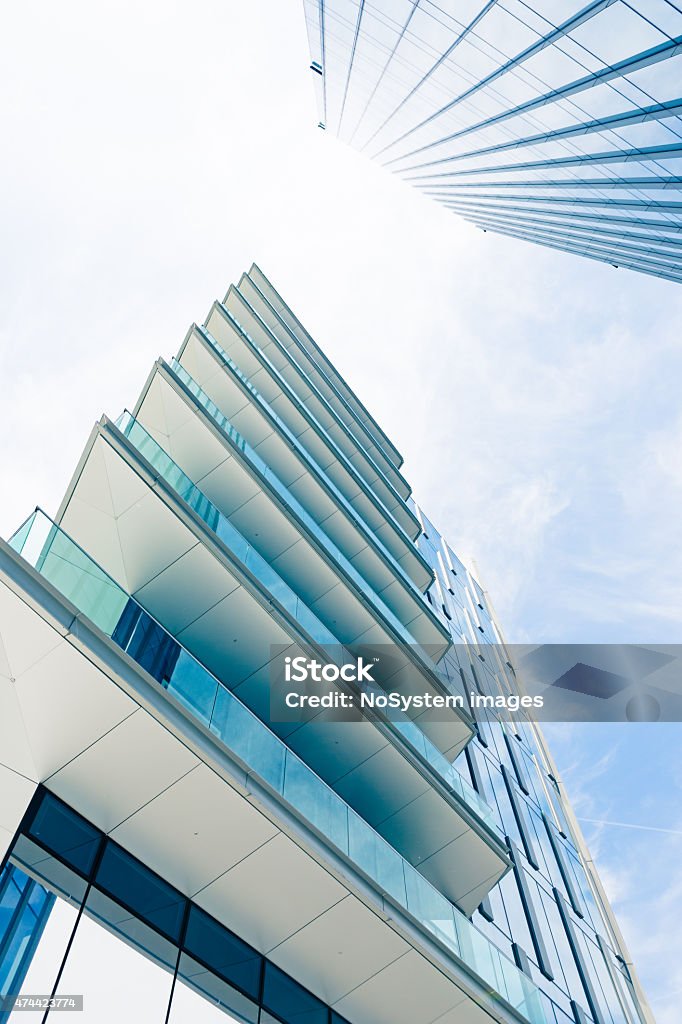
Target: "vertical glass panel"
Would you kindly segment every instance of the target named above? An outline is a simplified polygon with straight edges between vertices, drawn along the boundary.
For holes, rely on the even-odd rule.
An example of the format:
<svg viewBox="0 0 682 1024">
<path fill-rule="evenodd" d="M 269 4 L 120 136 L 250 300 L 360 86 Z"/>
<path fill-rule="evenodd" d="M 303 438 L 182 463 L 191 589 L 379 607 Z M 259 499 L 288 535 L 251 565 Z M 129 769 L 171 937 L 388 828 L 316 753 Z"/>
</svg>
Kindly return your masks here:
<svg viewBox="0 0 682 1024">
<path fill-rule="evenodd" d="M 192 954 L 228 982 L 254 998 L 257 998 L 260 984 L 262 957 L 246 943 L 228 931 L 216 921 L 197 907 L 193 906 L 189 915 L 184 945 L 188 953 Z"/>
<path fill-rule="evenodd" d="M 167 686 L 168 692 L 172 694 L 193 713 L 199 719 L 205 724 L 209 726 L 213 712 L 217 693 L 220 688 L 215 678 L 208 673 L 188 652 L 179 648 L 173 669 L 168 676 Z"/>
<path fill-rule="evenodd" d="M 351 859 L 386 892 L 405 906 L 406 898 L 404 873 L 409 865 L 356 814 L 350 810 L 348 817 L 348 852 Z"/>
<path fill-rule="evenodd" d="M 59 988 L 63 995 L 83 994 L 83 1012 L 76 1015 L 80 1024 L 117 1024 L 124 1021 L 163 1022 L 167 1011 L 177 954 L 174 946 L 150 929 L 128 928 L 133 924 L 129 914 L 98 893 L 93 893 L 80 920 L 65 965 Z M 87 913 L 101 914 L 107 923 L 106 928 Z"/>
<path fill-rule="evenodd" d="M 84 876 L 90 875 L 100 843 L 100 833 L 79 815 L 60 801 L 50 795 L 46 794 L 27 833 L 46 846 Z"/>
<path fill-rule="evenodd" d="M 127 596 L 115 582 L 102 570 L 69 538 L 59 530 L 53 529 L 50 533 L 44 549 L 36 565 L 37 570 L 106 633 L 110 635 L 126 604 Z"/>
<path fill-rule="evenodd" d="M 344 802 L 300 761 L 287 752 L 283 793 L 285 799 L 305 816 L 307 820 L 341 850 L 348 852 L 348 823 L 349 811 Z"/>
<path fill-rule="evenodd" d="M 501 880 L 498 887 L 504 907 L 506 917 L 509 922 L 510 934 L 514 939 L 524 950 L 529 951 L 533 948 L 527 921 L 520 896 L 516 877 L 513 872 L 509 872 Z"/>
<path fill-rule="evenodd" d="M 266 963 L 263 992 L 263 1006 L 277 1015 L 278 1020 L 291 1024 L 327 1024 L 328 1014 L 327 1007 L 319 1000 L 272 964 Z"/>
<path fill-rule="evenodd" d="M 230 1024 L 235 1021 L 258 1024 L 258 1005 L 207 970 L 199 963 L 183 953 L 180 959 L 179 970 L 172 997 L 169 1024 Z"/>
<path fill-rule="evenodd" d="M 459 922 L 468 923 L 462 914 L 455 914 L 453 907 L 437 890 L 427 883 L 421 874 L 410 865 L 406 863 L 404 867 L 407 896 L 407 909 L 452 949 L 466 957 L 461 948 L 461 937 L 459 933 Z"/>
<path fill-rule="evenodd" d="M 38 994 L 45 995 L 51 993 L 55 984 L 78 913 L 78 909 L 60 898 L 53 908 L 20 988 L 20 994 Z M 22 1010 L 10 1012 L 9 1019 L 12 1024 L 40 1024 L 45 1010 Z M 66 990 L 60 983 L 59 992 L 66 994 Z"/>
<path fill-rule="evenodd" d="M 218 686 L 210 727 L 219 737 L 241 760 L 279 793 L 283 791 L 285 749 L 279 740 L 243 705 L 227 690 Z"/>
<path fill-rule="evenodd" d="M 32 953 L 39 940 L 54 898 L 38 883 L 28 877 L 18 866 L 8 863 L 0 874 L 0 996 L 20 991 L 24 975 L 29 966 Z M 0 1021 L 4 1017 L 0 1011 Z"/>
<path fill-rule="evenodd" d="M 135 914 L 174 941 L 178 941 L 186 901 L 177 891 L 121 848 L 112 843 L 108 843 L 98 869 L 96 878 L 98 887 L 105 890 L 111 896 L 133 910 Z"/>
</svg>

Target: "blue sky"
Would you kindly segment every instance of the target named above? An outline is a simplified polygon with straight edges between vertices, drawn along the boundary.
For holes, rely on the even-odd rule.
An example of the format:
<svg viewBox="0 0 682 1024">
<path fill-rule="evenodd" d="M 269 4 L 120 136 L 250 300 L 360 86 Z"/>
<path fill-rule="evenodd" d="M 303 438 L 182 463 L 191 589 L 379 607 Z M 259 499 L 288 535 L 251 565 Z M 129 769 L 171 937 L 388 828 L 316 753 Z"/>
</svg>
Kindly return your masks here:
<svg viewBox="0 0 682 1024">
<path fill-rule="evenodd" d="M 298 0 L 232 5 L 213 3 L 74 3 L 14 5 L 0 44 L 5 87 L 0 93 L 0 124 L 8 155 L 0 167 L 4 243 L 0 298 L 0 436 L 5 438 L 0 533 L 7 537 L 37 502 L 54 512 L 95 418 L 133 404 L 155 357 L 175 353 L 192 319 L 198 319 L 255 258 L 400 447 L 416 498 L 462 556 L 474 560 L 510 642 L 682 642 L 682 409 L 680 405 L 682 290 L 675 285 L 476 231 L 318 130 L 302 11 Z M 682 913 L 680 850 L 681 726 L 552 728 L 552 748 L 582 817 L 672 829 L 671 834 L 613 825 L 584 825 L 660 1024 L 675 1022 L 682 980 L 674 956 Z"/>
</svg>

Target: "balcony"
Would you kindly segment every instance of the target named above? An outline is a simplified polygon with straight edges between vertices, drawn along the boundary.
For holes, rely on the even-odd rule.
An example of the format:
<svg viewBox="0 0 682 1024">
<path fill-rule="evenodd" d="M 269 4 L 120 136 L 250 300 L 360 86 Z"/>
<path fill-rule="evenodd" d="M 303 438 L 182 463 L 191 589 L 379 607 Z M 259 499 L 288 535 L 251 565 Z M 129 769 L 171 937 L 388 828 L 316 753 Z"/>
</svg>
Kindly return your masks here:
<svg viewBox="0 0 682 1024">
<path fill-rule="evenodd" d="M 355 461 L 351 460 L 310 410 L 301 403 L 298 393 L 293 390 L 278 367 L 265 353 L 256 339 L 250 336 L 231 310 L 219 303 L 215 303 L 206 319 L 205 328 L 242 371 L 276 408 L 279 414 L 319 463 L 331 473 L 335 482 L 353 503 L 358 500 L 358 508 L 364 508 L 367 498 L 380 505 L 384 515 L 389 514 L 409 540 L 415 540 L 420 525 L 406 503 L 409 492 L 402 494 L 374 467 L 370 465 L 360 449 L 356 448 Z M 182 347 L 178 358 L 201 385 L 207 384 L 200 364 L 191 361 L 193 353 Z M 267 333 L 263 326 L 257 332 L 257 323 L 250 323 L 262 343 L 266 344 Z M 355 496 L 363 494 L 364 499 Z"/>
<path fill-rule="evenodd" d="M 366 433 L 361 440 L 352 432 L 331 403 L 325 398 L 312 378 L 301 365 L 299 354 L 287 334 L 286 329 L 271 316 L 267 322 L 268 305 L 250 283 L 248 277 L 243 277 L 239 286 L 231 286 L 222 304 L 231 314 L 269 362 L 297 395 L 297 400 L 307 408 L 372 487 L 377 482 L 405 502 L 412 492 L 403 476 Z"/>
<path fill-rule="evenodd" d="M 257 265 L 253 264 L 247 275 L 242 276 L 240 288 L 247 278 L 285 326 L 300 360 L 329 402 L 335 405 L 340 414 L 349 425 L 358 424 L 367 432 L 396 468 L 400 468 L 403 460 L 397 449 L 319 348 Z"/>
<path fill-rule="evenodd" d="M 329 661 L 329 650 L 342 650 L 347 640 L 320 618 L 317 607 L 296 592 L 279 572 L 278 562 L 264 557 L 241 532 L 189 479 L 140 425 L 129 416 L 121 425 L 129 427 L 130 439 L 105 421 L 93 437 L 63 510 L 62 525 L 148 610 L 264 720 L 269 720 L 271 681 L 281 670 L 283 656 L 303 653 Z M 472 909 L 509 866 L 505 850 L 491 823 L 489 812 L 430 739 L 432 724 L 421 717 L 388 723 L 357 722 L 350 734 L 347 722 L 335 722 L 333 711 L 323 711 L 296 725 L 278 726 L 292 746 L 377 829 L 391 839 L 421 871 L 466 910 Z M 471 737 L 471 727 L 458 709 L 451 709 L 449 720 L 436 722 L 439 738 L 445 731 L 448 745 L 456 754 Z M 402 663 L 394 674 L 401 680 L 406 674 L 423 693 L 430 677 Z M 103 507 L 107 493 L 112 503 L 107 516 Z M 98 502 L 98 517 L 93 517 L 94 501 Z"/>
<path fill-rule="evenodd" d="M 394 934 L 393 949 L 385 964 L 404 954 L 410 961 L 409 975 L 421 984 L 419 1005 L 410 1011 L 412 1021 L 433 1020 L 432 999 L 437 991 L 446 1011 L 453 1005 L 453 1021 L 477 990 L 496 993 L 494 1016 L 504 1021 L 521 1018 L 533 1024 L 547 1024 L 536 987 L 415 869 L 405 860 L 240 701 L 58 527 L 37 511 L 12 538 L 11 547 L 76 610 L 77 621 L 65 606 L 52 643 L 48 643 L 40 667 L 52 680 L 54 691 L 70 685 L 69 676 L 54 670 L 53 656 L 75 634 L 79 647 L 93 652 L 85 659 L 82 671 L 92 675 L 91 690 L 103 687 L 103 667 L 113 662 L 108 650 L 119 650 L 138 668 L 141 693 L 152 679 L 152 695 L 142 698 L 148 708 L 153 706 L 154 684 L 170 697 L 170 706 L 177 703 L 245 772 L 246 789 L 214 779 L 211 788 L 214 814 L 222 804 L 223 792 L 232 792 L 231 820 L 251 814 L 251 826 L 230 835 L 232 845 L 237 834 L 243 844 L 252 842 L 254 807 L 243 796 L 269 807 L 266 795 L 270 793 L 285 820 L 289 811 L 327 853 L 315 858 L 337 874 L 335 857 L 347 866 L 352 892 L 361 893 L 363 881 L 369 888 L 363 897 L 352 896 L 356 926 L 361 927 L 363 908 L 379 899 L 385 909 L 363 925 L 374 930 L 377 948 L 384 948 L 387 934 Z M 187 816 L 192 828 L 201 810 L 190 804 L 184 813 L 161 818 L 149 807 L 179 788 L 187 775 L 177 764 L 176 779 L 113 830 L 115 836 L 158 871 L 164 861 L 172 884 L 177 884 L 178 863 L 169 827 L 181 834 Z M 80 793 L 79 810 L 92 799 L 92 748 L 107 742 L 136 715 L 119 703 L 116 715 L 120 726 L 106 726 L 100 713 L 99 739 L 77 738 L 83 749 L 79 755 L 64 746 L 56 761 L 66 765 L 52 777 L 57 791 L 64 790 L 65 771 L 70 797 Z M 215 884 L 200 886 L 198 873 L 216 872 L 222 848 L 209 840 L 206 850 L 200 837 L 196 844 L 196 860 L 182 869 L 194 879 L 180 887 L 190 895 L 200 890 L 202 905 L 221 920 L 232 912 L 239 896 L 224 903 Z M 348 997 L 335 996 L 339 1010 L 351 1020 L 362 1020 L 376 994 L 376 985 L 365 986 L 376 972 L 372 970 L 364 982 L 360 978 Z M 331 975 L 340 970 L 336 957 L 324 955 L 317 964 L 318 975 L 310 980 L 310 960 L 296 974 L 314 990 L 331 983 Z M 310 866 L 301 877 L 292 868 L 288 886 L 297 893 L 299 884 L 306 884 L 309 892 L 323 882 Z M 41 602 L 52 605 L 51 617 L 58 613 L 49 592 L 40 593 L 29 577 L 25 583 L 31 592 L 23 600 L 38 608 Z M 30 644 L 31 614 L 23 611 L 20 628 L 12 642 Z M 109 805 L 118 794 L 119 776 L 128 776 L 125 764 L 119 772 L 109 773 Z M 406 960 L 402 977 L 386 977 L 386 983 L 395 986 L 387 1008 L 401 989 L 408 965 Z M 7 593 L 17 593 L 17 578 L 22 576 L 20 561 L 9 566 L 14 583 Z M 126 743 L 126 757 L 136 759 L 150 752 Z M 102 808 L 99 790 L 100 813 L 116 820 L 125 812 Z M 97 708 L 113 707 L 111 698 L 95 695 Z M 405 1020 L 405 1007 L 397 1004 L 392 1020 Z M 260 838 L 250 854 L 242 850 L 242 858 L 252 859 L 264 842 Z M 284 969 L 290 969 L 292 949 L 281 953 Z M 328 904 L 330 914 L 342 896 L 341 890 Z M 268 875 L 260 877 L 261 892 L 269 889 Z M 259 940 L 257 948 L 270 948 L 275 940 Z M 214 865 L 208 869 L 204 858 L 210 849 Z M 58 692 L 55 707 L 68 708 Z M 17 692 L 26 695 L 22 672 Z M 97 640 L 98 633 L 109 639 L 103 648 Z M 335 983 L 342 994 L 351 984 L 339 985 L 338 976 Z M 92 707 L 84 708 L 83 723 L 92 713 Z M 352 971 L 361 976 L 364 965 L 359 963 Z M 7 572 L 8 556 L 2 555 L 2 568 Z M 254 927 L 243 919 L 241 932 Z M 195 745 L 194 732 L 188 730 L 188 741 Z M 158 775 L 160 765 L 154 763 L 149 770 Z M 440 965 L 429 982 L 433 963 Z M 272 924 L 272 919 L 262 922 L 266 931 Z M 280 843 L 283 860 L 289 857 Z M 405 937 L 414 947 L 410 954 Z M 234 918 L 224 922 L 233 928 Z M 47 763 L 44 771 L 54 771 Z"/>
<path fill-rule="evenodd" d="M 229 419 L 181 365 L 175 362 L 170 368 L 159 364 L 137 406 L 136 417 L 171 454 L 177 449 L 176 459 L 219 505 L 226 502 L 225 509 L 246 520 L 245 527 L 261 516 L 245 482 L 236 483 L 237 464 L 223 458 L 215 466 L 207 462 L 207 450 L 211 448 L 206 422 L 227 437 L 239 463 L 245 462 L 253 474 L 269 483 L 284 507 L 293 513 L 298 522 L 371 600 L 385 610 L 406 642 L 422 644 L 437 661 L 451 642 L 449 634 L 407 574 L 377 536 L 359 519 L 344 497 L 248 383 L 250 434 L 255 446 L 240 432 L 244 415 Z M 253 406 L 265 416 L 254 437 Z M 199 413 L 189 420 L 188 405 Z M 236 507 L 244 494 L 243 508 Z M 430 583 L 430 569 L 423 574 Z M 265 523 L 259 535 L 265 535 Z"/>
</svg>

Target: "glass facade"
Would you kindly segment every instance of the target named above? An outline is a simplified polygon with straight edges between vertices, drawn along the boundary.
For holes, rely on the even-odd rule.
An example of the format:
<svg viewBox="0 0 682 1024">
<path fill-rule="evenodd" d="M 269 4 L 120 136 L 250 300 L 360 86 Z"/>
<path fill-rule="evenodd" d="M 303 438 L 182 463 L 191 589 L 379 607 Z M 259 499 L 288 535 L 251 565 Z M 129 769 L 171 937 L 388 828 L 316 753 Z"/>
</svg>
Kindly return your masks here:
<svg viewBox="0 0 682 1024">
<path fill-rule="evenodd" d="M 557 785 L 538 726 L 530 722 L 502 723 L 488 708 L 478 710 L 477 734 L 457 762 L 494 811 L 512 853 L 513 869 L 489 894 L 473 916 L 473 923 L 499 948 L 516 961 L 539 988 L 547 1020 L 559 1024 L 588 1021 L 598 1024 L 630 1024 L 643 1019 L 628 972 L 612 967 L 622 960 L 610 913 L 591 878 L 578 833 L 568 824 L 563 792 Z M 484 592 L 428 519 L 418 510 L 423 529 L 418 543 L 437 575 L 430 593 L 433 605 L 447 611 L 460 667 L 474 690 L 493 696 L 516 689 L 512 668 L 500 659 L 500 635 Z"/>
<path fill-rule="evenodd" d="M 36 641 L 51 693 L 98 666 L 78 698 L 64 700 L 59 736 L 105 712 L 90 696 L 104 677 L 128 694 L 123 719 L 84 734 L 44 775 L 8 853 L 0 936 L 0 970 L 25 992 L 84 995 L 85 1020 L 121 1019 L 170 1021 L 236 1019 L 263 1024 L 358 1024 L 377 1019 L 375 984 L 404 958 L 382 997 L 397 1000 L 384 1018 L 423 1024 L 487 1011 L 491 1020 L 540 1024 L 649 1024 L 624 951 L 538 730 L 529 720 L 501 721 L 492 710 L 449 709 L 441 718 L 375 713 L 340 721 L 324 711 L 289 722 L 272 717 L 268 690 L 284 653 L 317 657 L 337 668 L 368 650 L 389 650 L 387 670 L 372 689 L 386 696 L 419 684 L 439 696 L 512 693 L 518 688 L 485 592 L 408 494 L 399 454 L 256 265 L 211 313 L 206 328 L 192 328 L 175 361 L 157 363 L 133 412 L 96 425 L 56 519 L 36 510 L 0 550 L 14 587 L 26 573 L 31 605 L 59 620 L 58 639 Z M 294 876 L 282 875 L 270 903 L 291 886 L 291 897 L 274 913 L 263 893 L 285 857 L 302 858 L 308 856 L 296 890 Z M 185 764 L 189 748 L 196 764 L 223 766 L 206 774 L 212 789 L 181 798 L 174 812 L 162 809 L 199 769 Z M 345 904 L 362 922 L 355 937 L 349 925 L 328 925 L 328 956 L 319 955 L 321 920 Z M 385 964 L 371 966 L 375 947 L 358 957 L 355 947 L 370 927 L 389 950 Z M 72 637 L 85 667 L 75 668 L 49 658 Z M 155 759 L 139 737 L 156 722 L 167 731 Z M 275 835 L 283 852 L 265 869 L 256 866 Z M 335 892 L 329 907 L 306 906 L 315 887 Z M 104 960 L 117 965 L 118 983 L 108 995 Z M 220 896 L 233 873 L 243 869 L 247 880 Z M 250 328 L 232 313 L 248 297 Z M 25 611 L 8 613 L 16 632 L 27 622 Z M 289 943 L 301 943 L 295 958 L 277 961 Z M 212 812 L 215 799 L 226 799 L 227 821 Z M 209 817 L 175 840 L 195 813 Z M 239 851 L 223 864 L 220 851 L 234 841 Z M 263 937 L 272 916 L 279 918 L 277 937 Z M 413 983 L 407 964 L 419 963 L 424 979 Z M 130 733 L 119 748 L 115 736 L 134 720 Z M 242 887 L 252 894 L 235 917 Z M 19 702 L 24 691 L 21 677 L 11 681 Z M 39 751 L 45 732 L 31 738 Z"/>
<path fill-rule="evenodd" d="M 193 903 L 51 794 L 41 789 L 34 800 L 16 842 L 14 857 L 59 893 L 55 916 L 66 919 L 49 965 L 63 993 L 77 992 L 83 999 L 81 1020 L 98 1022 L 102 1009 L 92 1005 L 101 986 L 106 989 L 109 1019 L 124 1014 L 134 1020 L 225 1020 L 232 1017 L 257 1024 L 270 1020 L 293 1024 L 304 1020 L 322 1024 L 330 1024 L 330 1009 L 303 987 Z M 106 964 L 96 970 L 94 960 L 107 960 L 121 968 L 121 955 L 129 976 L 113 978 Z M 46 890 L 15 867 L 8 872 L 47 896 Z M 5 1018 L 30 1023 L 32 1011 L 20 1010 Z M 144 984 L 127 981 L 138 974 Z M 119 939 L 130 951 L 121 953 Z M 348 1024 L 336 1014 L 335 1024 Z M 54 985 L 44 993 L 51 996 Z"/>
<path fill-rule="evenodd" d="M 478 227 L 676 281 L 682 280 L 682 101 L 679 97 L 682 8 L 671 0 L 596 0 L 592 2 L 465 0 L 304 0 L 321 125 Z"/>
<path fill-rule="evenodd" d="M 54 895 L 18 867 L 7 864 L 0 873 L 0 999 L 5 1000 L 11 995 L 20 992 L 36 948 L 41 938 L 49 914 L 55 899 Z M 0 1007 L 0 1024 L 4 1024 L 10 1017 L 9 1011 Z"/>
</svg>

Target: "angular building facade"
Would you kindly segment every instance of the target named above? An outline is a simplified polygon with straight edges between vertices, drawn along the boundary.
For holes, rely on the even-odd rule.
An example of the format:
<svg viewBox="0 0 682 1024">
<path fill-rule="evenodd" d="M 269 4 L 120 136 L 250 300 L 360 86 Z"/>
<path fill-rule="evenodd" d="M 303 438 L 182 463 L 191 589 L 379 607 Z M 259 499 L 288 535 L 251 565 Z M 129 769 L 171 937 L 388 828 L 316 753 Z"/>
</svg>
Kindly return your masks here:
<svg viewBox="0 0 682 1024">
<path fill-rule="evenodd" d="M 398 451 L 256 265 L 188 333 L 176 359 L 156 362 L 132 411 L 96 423 L 55 519 L 37 509 L 0 549 L 0 850 L 5 871 L 53 904 L 26 933 L 22 977 L 3 989 L 3 1013 L 26 1024 L 81 1005 L 78 1021 L 319 1024 L 643 1024 L 652 1018 L 541 736 L 532 722 L 503 723 L 492 711 L 472 713 L 464 695 L 514 693 L 517 682 L 500 654 L 501 638 L 483 590 L 412 500 Z M 272 713 L 273 684 L 295 657 L 339 670 L 372 651 L 382 651 L 376 693 L 431 695 L 440 714 L 376 711 L 346 719 L 323 706 L 288 720 Z M 15 930 L 22 890 L 1 906 L 0 941 Z M 330 689 L 351 700 L 359 687 L 338 677 Z M 0 979 L 18 961 L 0 945 Z M 30 1000 L 20 1014 L 11 1010 L 16 998 Z"/>
<path fill-rule="evenodd" d="M 669 0 L 594 0 L 584 3 L 548 0 L 498 2 L 491 0 L 303 0 L 321 125 L 478 227 L 678 282 L 682 280 L 682 62 L 682 8 Z"/>
</svg>

